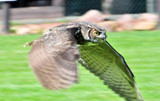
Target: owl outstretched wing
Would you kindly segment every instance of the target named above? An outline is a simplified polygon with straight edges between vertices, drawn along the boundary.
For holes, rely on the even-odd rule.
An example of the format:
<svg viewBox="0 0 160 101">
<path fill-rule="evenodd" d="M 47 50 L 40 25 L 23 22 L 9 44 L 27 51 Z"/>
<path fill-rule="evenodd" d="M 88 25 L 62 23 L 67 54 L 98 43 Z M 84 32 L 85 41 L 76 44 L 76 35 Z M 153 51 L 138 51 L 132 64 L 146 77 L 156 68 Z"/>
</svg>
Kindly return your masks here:
<svg viewBox="0 0 160 101">
<path fill-rule="evenodd" d="M 92 42 L 81 45 L 79 48 L 81 56 L 81 58 L 79 61 L 80 63 L 86 67 L 89 71 L 93 73 L 97 76 L 102 80 L 103 80 L 105 85 L 106 85 L 118 94 L 123 97 L 128 101 L 143 101 L 143 100 L 139 91 L 134 81 L 134 77 L 133 74 L 127 65 L 123 57 L 116 51 L 115 51 L 107 41 L 101 41 L 103 42 L 93 43 Z"/>
<path fill-rule="evenodd" d="M 67 88 L 72 85 L 72 84 L 77 82 L 77 64 L 76 62 L 79 57 L 79 52 L 77 48 L 74 40 L 71 39 L 73 39 L 71 35 L 71 30 L 68 31 L 66 30 L 62 31 L 50 31 L 49 34 L 44 35 L 38 39 L 32 42 L 32 48 L 29 54 L 29 63 L 31 67 L 36 75 L 41 84 L 46 88 L 53 90 L 55 90 Z"/>
</svg>

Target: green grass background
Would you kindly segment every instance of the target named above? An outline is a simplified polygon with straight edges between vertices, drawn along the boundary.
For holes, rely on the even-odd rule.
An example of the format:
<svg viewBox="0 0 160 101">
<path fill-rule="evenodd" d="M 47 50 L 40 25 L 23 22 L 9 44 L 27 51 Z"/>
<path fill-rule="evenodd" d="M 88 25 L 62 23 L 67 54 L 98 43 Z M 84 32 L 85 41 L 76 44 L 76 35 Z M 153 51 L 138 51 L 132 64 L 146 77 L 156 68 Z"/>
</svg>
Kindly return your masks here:
<svg viewBox="0 0 160 101">
<path fill-rule="evenodd" d="M 100 80 L 79 64 L 79 84 L 75 84 L 69 89 L 54 92 L 46 89 L 41 86 L 34 75 L 32 71 L 29 67 L 27 59 L 27 55 L 31 47 L 24 48 L 23 45 L 27 42 L 36 39 L 41 35 L 24 35 L 20 36 L 16 35 L 10 35 L 8 36 L 4 35 L 0 37 L 0 101 L 125 101 L 117 95 L 106 86 L 104 86 L 102 81 Z M 112 46 L 121 54 L 123 55 L 126 61 L 133 72 L 135 76 L 135 79 L 145 101 L 160 101 L 160 31 L 131 31 L 129 32 L 110 32 L 107 39 Z"/>
</svg>

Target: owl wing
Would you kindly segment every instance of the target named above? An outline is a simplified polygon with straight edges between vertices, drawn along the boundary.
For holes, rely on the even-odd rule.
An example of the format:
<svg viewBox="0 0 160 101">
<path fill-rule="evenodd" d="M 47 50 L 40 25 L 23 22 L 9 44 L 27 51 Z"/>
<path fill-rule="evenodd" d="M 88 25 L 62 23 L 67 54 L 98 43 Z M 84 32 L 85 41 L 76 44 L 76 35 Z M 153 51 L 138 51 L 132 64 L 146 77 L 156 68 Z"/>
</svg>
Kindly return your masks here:
<svg viewBox="0 0 160 101">
<path fill-rule="evenodd" d="M 53 37 L 48 37 L 48 38 L 42 41 L 41 42 L 41 38 L 33 42 L 32 48 L 29 54 L 29 63 L 31 67 L 36 75 L 41 84 L 46 88 L 53 90 L 55 90 L 67 88 L 72 84 L 77 82 L 77 66 L 76 62 L 78 58 L 79 54 L 79 52 L 75 45 L 73 44 L 76 42 L 69 40 L 71 41 L 65 41 L 56 45 L 55 45 L 54 41 L 60 41 L 57 39 L 50 39 Z M 64 32 L 66 35 L 71 33 L 69 32 Z M 62 33 L 61 34 L 57 32 L 57 35 L 61 35 Z M 64 44 L 65 42 L 66 44 L 65 46 Z M 62 44 L 63 43 L 63 46 Z"/>
<path fill-rule="evenodd" d="M 109 43 L 104 41 L 105 42 L 100 42 L 96 44 L 90 43 L 83 45 L 82 44 L 79 48 L 81 56 L 80 63 L 86 67 L 89 71 L 93 73 L 97 76 L 102 80 L 103 80 L 105 85 L 107 85 L 115 92 L 126 99 L 128 101 L 143 101 L 143 100 L 137 87 L 134 81 L 134 77 L 131 71 L 127 65 L 124 59 L 118 52 L 113 49 Z"/>
</svg>

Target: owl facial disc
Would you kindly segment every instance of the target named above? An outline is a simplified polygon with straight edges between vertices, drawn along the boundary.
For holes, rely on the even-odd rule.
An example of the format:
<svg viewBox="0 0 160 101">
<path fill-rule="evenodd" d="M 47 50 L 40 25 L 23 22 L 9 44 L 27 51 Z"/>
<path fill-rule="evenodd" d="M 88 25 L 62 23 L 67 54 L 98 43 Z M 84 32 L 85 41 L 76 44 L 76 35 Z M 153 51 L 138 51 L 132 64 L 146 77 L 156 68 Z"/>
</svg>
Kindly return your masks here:
<svg viewBox="0 0 160 101">
<path fill-rule="evenodd" d="M 90 28 L 89 34 L 90 40 L 95 41 L 93 42 L 97 42 L 99 40 L 105 40 L 106 38 L 106 32 L 104 31 L 97 31 L 96 29 L 92 28 L 91 30 Z"/>
</svg>

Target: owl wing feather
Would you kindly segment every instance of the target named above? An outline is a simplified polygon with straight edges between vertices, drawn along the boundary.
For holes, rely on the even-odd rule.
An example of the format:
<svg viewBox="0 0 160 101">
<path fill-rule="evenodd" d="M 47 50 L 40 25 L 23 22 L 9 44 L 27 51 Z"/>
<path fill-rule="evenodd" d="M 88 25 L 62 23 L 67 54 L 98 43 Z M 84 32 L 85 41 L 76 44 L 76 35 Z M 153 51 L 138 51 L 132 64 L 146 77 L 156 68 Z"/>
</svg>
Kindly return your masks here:
<svg viewBox="0 0 160 101">
<path fill-rule="evenodd" d="M 74 40 L 66 40 L 65 42 L 59 43 L 58 42 L 58 46 L 56 42 L 57 39 L 50 36 L 48 38 L 47 35 L 45 40 L 42 38 L 45 36 L 41 37 L 37 40 L 33 42 L 32 48 L 29 54 L 29 63 L 31 67 L 36 75 L 41 84 L 46 88 L 53 90 L 55 90 L 67 88 L 71 86 L 72 84 L 77 82 L 77 64 L 76 62 L 79 56 L 79 52 L 74 43 L 75 43 Z M 68 35 L 72 32 L 63 31 L 65 32 L 63 34 Z M 53 36 L 59 35 L 63 35 L 61 34 L 63 33 L 55 32 L 57 33 Z M 63 39 L 63 38 L 61 39 L 62 41 Z M 43 41 L 40 40 L 43 39 Z M 60 39 L 58 40 L 60 41 Z"/>
<path fill-rule="evenodd" d="M 96 44 L 90 43 L 82 45 L 79 48 L 81 56 L 80 63 L 86 67 L 89 71 L 93 73 L 97 76 L 102 80 L 103 80 L 105 85 L 107 85 L 115 92 L 126 99 L 128 101 L 143 101 L 143 98 L 142 98 L 138 89 L 134 81 L 134 79 L 133 75 L 131 71 L 127 65 L 124 59 L 119 53 L 114 50 L 108 42 L 103 41 Z"/>
</svg>

